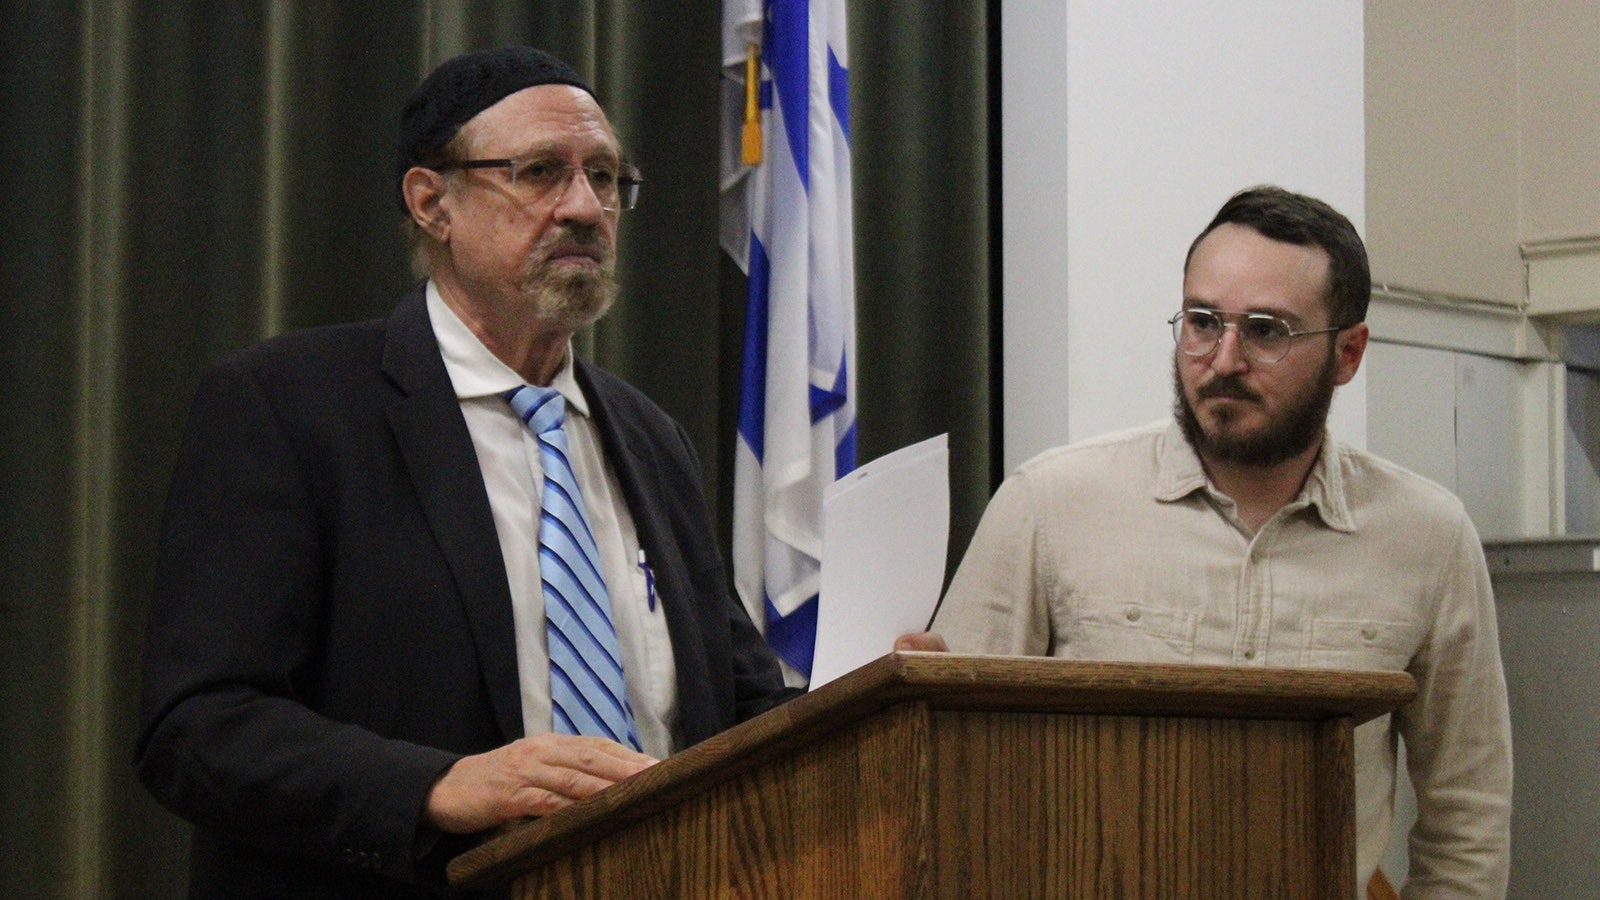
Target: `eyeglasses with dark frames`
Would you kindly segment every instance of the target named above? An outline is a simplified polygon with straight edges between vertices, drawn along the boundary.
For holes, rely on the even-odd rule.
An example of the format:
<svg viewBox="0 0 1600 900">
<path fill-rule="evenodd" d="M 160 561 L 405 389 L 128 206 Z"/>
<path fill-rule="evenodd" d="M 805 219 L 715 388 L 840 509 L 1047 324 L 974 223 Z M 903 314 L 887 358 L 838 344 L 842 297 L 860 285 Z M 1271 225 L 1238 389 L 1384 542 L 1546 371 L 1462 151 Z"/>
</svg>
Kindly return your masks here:
<svg viewBox="0 0 1600 900">
<path fill-rule="evenodd" d="M 591 163 L 578 165 L 537 157 L 530 159 L 476 159 L 452 161 L 429 167 L 435 171 L 486 169 L 502 168 L 508 170 L 510 186 L 524 202 L 532 203 L 564 195 L 576 173 L 581 170 L 603 209 L 609 212 L 634 209 L 642 180 L 639 169 L 628 163 Z"/>
</svg>

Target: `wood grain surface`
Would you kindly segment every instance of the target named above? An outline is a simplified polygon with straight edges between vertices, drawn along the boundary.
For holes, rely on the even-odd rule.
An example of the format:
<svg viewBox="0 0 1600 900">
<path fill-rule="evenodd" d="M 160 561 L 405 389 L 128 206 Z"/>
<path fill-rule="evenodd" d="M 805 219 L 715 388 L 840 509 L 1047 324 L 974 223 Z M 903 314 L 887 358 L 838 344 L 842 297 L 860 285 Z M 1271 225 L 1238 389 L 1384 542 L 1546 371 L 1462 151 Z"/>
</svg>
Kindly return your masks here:
<svg viewBox="0 0 1600 900">
<path fill-rule="evenodd" d="M 516 824 L 450 863 L 451 881 L 470 888 L 503 887 L 515 880 L 518 897 L 1339 897 L 1354 896 L 1351 734 L 1354 725 L 1400 706 L 1415 694 L 1414 682 L 1403 673 L 1092 663 L 1046 659 L 896 652 L 552 816 Z"/>
</svg>

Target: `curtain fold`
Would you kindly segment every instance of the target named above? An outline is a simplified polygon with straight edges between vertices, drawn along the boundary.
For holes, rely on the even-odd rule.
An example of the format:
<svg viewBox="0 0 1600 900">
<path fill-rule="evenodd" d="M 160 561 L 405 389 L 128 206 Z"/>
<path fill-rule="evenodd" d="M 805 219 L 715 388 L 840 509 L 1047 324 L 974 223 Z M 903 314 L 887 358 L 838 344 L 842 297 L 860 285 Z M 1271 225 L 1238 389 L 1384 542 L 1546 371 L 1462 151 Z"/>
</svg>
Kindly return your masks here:
<svg viewBox="0 0 1600 900">
<path fill-rule="evenodd" d="M 636 384 L 686 425 L 701 455 L 708 491 L 726 545 L 744 296 L 742 280 L 717 249 L 718 2 L 442 0 L 193 4 L 183 0 L 15 0 L 0 35 L 0 166 L 7 227 L 0 231 L 0 353 L 4 553 L 0 599 L 0 753 L 14 774 L 0 785 L 0 882 L 15 896 L 182 896 L 188 827 L 156 805 L 132 777 L 139 663 L 161 506 L 198 375 L 224 354 L 281 330 L 385 315 L 411 280 L 391 179 L 396 123 L 404 97 L 431 65 L 459 51 L 525 41 L 561 54 L 590 78 L 646 180 L 639 208 L 625 215 L 619 264 L 624 294 L 614 313 L 580 340 L 580 351 Z M 851 8 L 861 461 L 944 430 L 952 436 L 953 565 L 989 495 L 989 152 L 985 5 L 953 10 L 873 1 Z"/>
</svg>

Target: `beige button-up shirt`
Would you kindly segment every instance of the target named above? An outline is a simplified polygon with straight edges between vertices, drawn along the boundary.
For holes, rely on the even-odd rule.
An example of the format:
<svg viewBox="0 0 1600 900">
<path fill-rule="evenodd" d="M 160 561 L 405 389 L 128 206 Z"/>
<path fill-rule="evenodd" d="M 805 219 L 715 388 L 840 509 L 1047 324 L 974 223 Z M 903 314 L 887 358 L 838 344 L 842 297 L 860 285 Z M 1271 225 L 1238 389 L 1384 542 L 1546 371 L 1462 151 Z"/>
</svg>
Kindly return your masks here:
<svg viewBox="0 0 1600 900">
<path fill-rule="evenodd" d="M 995 494 L 932 625 L 957 652 L 1039 655 L 1078 659 L 1408 671 L 1420 687 L 1417 699 L 1394 714 L 1356 729 L 1358 884 L 1364 887 L 1383 854 L 1393 816 L 1397 734 L 1403 738 L 1418 802 L 1419 824 L 1412 830 L 1408 897 L 1500 897 L 1507 888 L 1511 783 L 1510 727 L 1493 598 L 1479 538 L 1458 499 L 1442 488 L 1377 457 L 1327 440 L 1299 496 L 1252 534 L 1237 516 L 1233 501 L 1213 488 L 1176 422 L 1169 421 L 1045 452 L 1022 465 Z"/>
</svg>

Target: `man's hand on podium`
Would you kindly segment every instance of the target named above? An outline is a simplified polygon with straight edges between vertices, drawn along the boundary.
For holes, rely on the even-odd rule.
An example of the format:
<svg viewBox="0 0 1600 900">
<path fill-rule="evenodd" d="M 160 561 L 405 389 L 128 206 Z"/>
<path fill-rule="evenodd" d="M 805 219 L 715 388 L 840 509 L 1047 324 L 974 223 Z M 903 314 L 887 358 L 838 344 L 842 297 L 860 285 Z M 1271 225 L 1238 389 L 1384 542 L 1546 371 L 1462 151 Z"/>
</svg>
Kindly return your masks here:
<svg viewBox="0 0 1600 900">
<path fill-rule="evenodd" d="M 658 762 L 654 758 L 599 737 L 543 734 L 518 740 L 487 753 L 461 758 L 436 782 L 427 797 L 425 813 L 428 823 L 446 833 L 472 833 L 522 817 L 546 815 L 599 791 Z"/>
<path fill-rule="evenodd" d="M 949 648 L 944 639 L 940 634 L 932 632 L 907 633 L 896 639 L 894 646 L 895 651 L 924 651 L 949 652 Z"/>
</svg>

